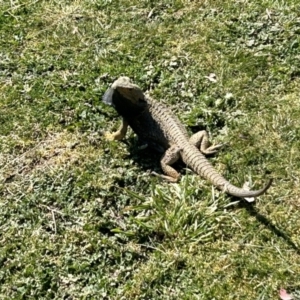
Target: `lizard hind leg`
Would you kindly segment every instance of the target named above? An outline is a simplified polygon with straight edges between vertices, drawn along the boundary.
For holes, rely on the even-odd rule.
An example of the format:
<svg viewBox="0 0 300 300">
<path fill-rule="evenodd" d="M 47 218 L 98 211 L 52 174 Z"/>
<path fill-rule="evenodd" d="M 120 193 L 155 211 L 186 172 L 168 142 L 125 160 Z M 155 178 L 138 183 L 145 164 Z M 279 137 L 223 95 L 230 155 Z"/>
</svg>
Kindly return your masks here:
<svg viewBox="0 0 300 300">
<path fill-rule="evenodd" d="M 212 145 L 212 147 L 209 140 L 208 133 L 204 130 L 202 131 L 200 131 L 192 135 L 189 140 L 190 144 L 194 145 L 195 146 L 200 149 L 201 152 L 206 155 L 210 155 L 215 153 L 223 146 L 222 144 L 216 145 Z"/>
<path fill-rule="evenodd" d="M 181 158 L 181 154 L 180 156 L 180 151 L 183 149 L 178 146 L 174 145 L 169 148 L 164 154 L 160 162 L 161 162 L 161 166 L 163 171 L 166 175 L 157 174 L 157 173 L 153 172 L 151 173 L 162 178 L 170 182 L 177 182 L 180 176 L 180 175 L 171 165 Z"/>
</svg>

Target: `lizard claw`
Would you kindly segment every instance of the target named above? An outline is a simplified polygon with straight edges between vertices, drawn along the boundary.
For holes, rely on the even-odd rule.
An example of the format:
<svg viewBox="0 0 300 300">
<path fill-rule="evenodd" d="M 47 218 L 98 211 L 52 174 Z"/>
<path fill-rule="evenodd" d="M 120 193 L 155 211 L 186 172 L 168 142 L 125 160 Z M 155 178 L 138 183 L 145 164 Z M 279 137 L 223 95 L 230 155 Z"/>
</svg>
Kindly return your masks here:
<svg viewBox="0 0 300 300">
<path fill-rule="evenodd" d="M 169 182 L 174 183 L 178 182 L 178 179 L 180 178 L 173 178 L 173 177 L 161 174 L 156 173 L 158 172 L 153 171 L 152 170 L 151 175 L 153 175 L 161 179 L 163 179 Z"/>
<path fill-rule="evenodd" d="M 205 149 L 201 149 L 201 152 L 206 155 L 209 155 L 214 154 L 225 145 L 221 144 L 217 144 L 219 145 L 214 145 L 209 147 Z"/>
<path fill-rule="evenodd" d="M 107 132 L 105 132 L 104 135 L 105 139 L 109 141 L 113 141 L 120 140 L 124 137 L 120 134 L 120 132 L 111 133 Z"/>
</svg>

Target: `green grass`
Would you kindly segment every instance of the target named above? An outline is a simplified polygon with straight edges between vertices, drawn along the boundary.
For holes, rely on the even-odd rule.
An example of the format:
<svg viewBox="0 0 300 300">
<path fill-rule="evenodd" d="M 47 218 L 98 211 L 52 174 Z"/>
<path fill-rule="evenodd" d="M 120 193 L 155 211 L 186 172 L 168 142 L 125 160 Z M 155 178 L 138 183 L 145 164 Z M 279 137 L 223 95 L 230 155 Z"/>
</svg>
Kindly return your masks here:
<svg viewBox="0 0 300 300">
<path fill-rule="evenodd" d="M 277 299 L 280 286 L 295 293 L 300 290 L 300 151 L 300 37 L 300 6 L 298 0 L 276 1 L 168 1 L 121 1 L 88 0 L 67 1 L 17 0 L 1 2 L 0 11 L 0 243 L 0 299 Z M 232 182 L 240 187 L 246 181 L 251 181 L 254 187 L 261 187 L 268 178 L 275 178 L 270 190 L 251 205 L 222 193 L 188 170 L 181 167 L 182 179 L 177 185 L 163 182 L 149 175 L 152 170 L 160 172 L 158 155 L 136 149 L 134 135 L 129 133 L 126 143 L 106 142 L 102 132 L 115 130 L 120 122 L 114 110 L 101 102 L 101 97 L 109 85 L 120 75 L 127 75 L 155 98 L 171 106 L 191 133 L 206 128 L 215 143 L 225 143 L 226 147 L 210 160 L 214 166 Z M 210 74 L 215 74 L 216 82 L 209 80 Z"/>
</svg>

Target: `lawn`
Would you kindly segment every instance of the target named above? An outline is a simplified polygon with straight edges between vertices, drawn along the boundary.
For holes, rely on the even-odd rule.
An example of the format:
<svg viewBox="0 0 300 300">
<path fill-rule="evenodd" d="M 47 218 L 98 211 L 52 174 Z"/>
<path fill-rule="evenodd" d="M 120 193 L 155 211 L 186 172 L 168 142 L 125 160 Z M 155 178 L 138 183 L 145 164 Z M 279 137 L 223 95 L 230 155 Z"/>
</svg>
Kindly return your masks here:
<svg viewBox="0 0 300 300">
<path fill-rule="evenodd" d="M 271 0 L 208 1 L 90 0 L 13 0 L 0 2 L 0 299 L 273 299 L 277 299 L 280 287 L 300 297 L 300 4 L 298 0 L 275 1 Z M 247 182 L 259 189 L 270 177 L 274 180 L 271 189 L 252 203 L 224 194 L 181 164 L 175 165 L 182 175 L 179 183 L 171 184 L 149 174 L 153 171 L 160 173 L 159 155 L 148 150 L 138 150 L 135 135 L 130 131 L 124 142 L 110 142 L 104 139 L 104 132 L 112 132 L 120 125 L 120 119 L 112 108 L 102 103 L 101 97 L 112 82 L 122 75 L 126 75 L 156 99 L 170 106 L 191 133 L 204 129 L 208 131 L 213 142 L 225 144 L 218 154 L 208 158 L 218 171 L 234 184 L 240 186 Z"/>
</svg>

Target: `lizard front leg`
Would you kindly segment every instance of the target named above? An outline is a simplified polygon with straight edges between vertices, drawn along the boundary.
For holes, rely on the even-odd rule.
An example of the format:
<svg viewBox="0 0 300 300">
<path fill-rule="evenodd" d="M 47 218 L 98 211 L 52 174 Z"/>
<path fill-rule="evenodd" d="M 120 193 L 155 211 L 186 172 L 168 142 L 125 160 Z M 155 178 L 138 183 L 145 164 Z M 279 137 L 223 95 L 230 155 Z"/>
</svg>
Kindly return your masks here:
<svg viewBox="0 0 300 300">
<path fill-rule="evenodd" d="M 210 146 L 210 142 L 209 140 L 208 133 L 204 130 L 202 131 L 200 131 L 192 135 L 189 140 L 190 144 L 191 144 L 195 146 L 200 149 L 200 150 L 203 154 L 208 155 L 216 153 L 223 145 L 219 144 L 219 145 Z"/>
<path fill-rule="evenodd" d="M 122 140 L 125 136 L 127 132 L 128 126 L 129 125 L 127 121 L 123 118 L 122 119 L 122 123 L 117 131 L 113 133 L 108 133 L 107 131 L 104 135 L 106 139 L 111 141 L 116 140 Z"/>
<path fill-rule="evenodd" d="M 152 174 L 153 174 L 167 180 L 171 182 L 177 182 L 180 176 L 180 175 L 171 165 L 177 161 L 180 157 L 180 151 L 183 149 L 176 145 L 174 145 L 169 148 L 164 154 L 161 160 L 161 165 L 163 172 L 167 175 L 156 174 L 158 173 L 152 172 Z"/>
</svg>

